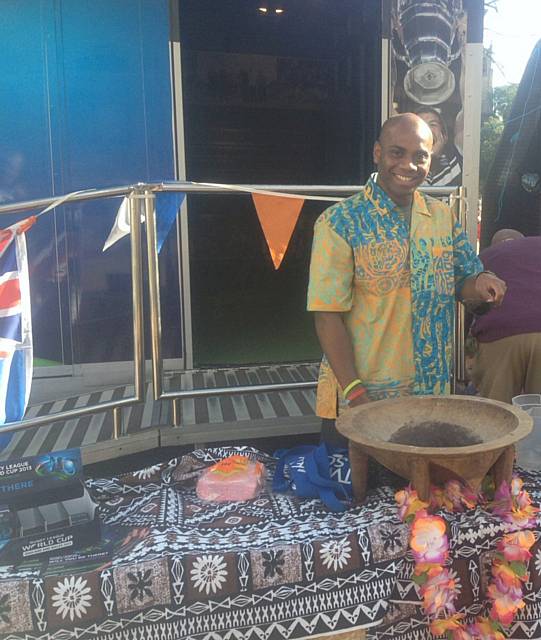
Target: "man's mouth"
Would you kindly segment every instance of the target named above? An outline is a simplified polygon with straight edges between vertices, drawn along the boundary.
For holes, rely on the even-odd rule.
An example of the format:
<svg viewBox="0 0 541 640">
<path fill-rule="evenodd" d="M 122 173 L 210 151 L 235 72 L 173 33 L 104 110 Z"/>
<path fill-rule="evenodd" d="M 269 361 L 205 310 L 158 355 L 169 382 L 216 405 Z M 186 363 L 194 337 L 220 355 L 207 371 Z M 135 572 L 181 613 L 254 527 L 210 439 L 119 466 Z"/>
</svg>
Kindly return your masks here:
<svg viewBox="0 0 541 640">
<path fill-rule="evenodd" d="M 416 175 L 412 176 L 406 176 L 399 174 L 393 174 L 396 179 L 401 182 L 405 184 L 414 182 L 418 179 Z"/>
</svg>

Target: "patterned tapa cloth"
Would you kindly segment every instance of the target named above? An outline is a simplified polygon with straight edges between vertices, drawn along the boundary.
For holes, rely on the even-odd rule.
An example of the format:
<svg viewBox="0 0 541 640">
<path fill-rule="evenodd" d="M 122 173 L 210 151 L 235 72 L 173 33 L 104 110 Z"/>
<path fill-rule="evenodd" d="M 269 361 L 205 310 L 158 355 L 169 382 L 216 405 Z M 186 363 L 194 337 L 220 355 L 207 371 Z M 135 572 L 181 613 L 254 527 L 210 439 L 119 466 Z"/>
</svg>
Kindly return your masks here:
<svg viewBox="0 0 541 640">
<path fill-rule="evenodd" d="M 264 492 L 251 502 L 211 505 L 196 498 L 195 483 L 203 468 L 234 452 L 260 459 L 272 474 L 274 459 L 249 448 L 218 448 L 203 450 L 117 478 L 88 481 L 89 488 L 99 502 L 104 528 L 102 548 L 112 545 L 112 559 L 97 567 L 42 562 L 32 565 L 0 568 L 0 638 L 12 640 L 163 640 L 226 640 L 286 640 L 367 627 L 368 637 L 405 640 L 430 637 L 409 578 L 412 566 L 405 561 L 409 528 L 397 521 L 393 487 L 384 487 L 371 491 L 363 507 L 351 507 L 342 515 L 327 511 L 320 502 Z M 475 614 L 486 583 L 486 569 L 503 525 L 480 510 L 473 515 L 449 517 L 455 571 L 459 574 L 461 601 Z M 527 597 L 528 604 L 512 638 L 540 637 L 540 633 L 525 635 L 538 629 L 536 595 L 541 585 L 541 552 L 536 545 Z M 534 498 L 541 497 L 541 476 L 523 475 Z M 403 601 L 401 605 L 390 605 L 390 599 Z"/>
<path fill-rule="evenodd" d="M 483 267 L 461 227 L 446 204 L 418 192 L 414 194 L 410 228 L 392 200 L 378 185 L 372 175 L 361 192 L 327 209 L 315 224 L 308 294 L 308 310 L 318 312 L 341 312 L 352 340 L 357 372 L 372 400 L 407 394 L 434 394 L 449 393 L 455 306 L 455 296 L 467 277 L 482 271 Z M 317 397 L 317 415 L 327 418 L 336 418 L 338 386 L 335 376 L 324 358 L 321 366 Z"/>
</svg>

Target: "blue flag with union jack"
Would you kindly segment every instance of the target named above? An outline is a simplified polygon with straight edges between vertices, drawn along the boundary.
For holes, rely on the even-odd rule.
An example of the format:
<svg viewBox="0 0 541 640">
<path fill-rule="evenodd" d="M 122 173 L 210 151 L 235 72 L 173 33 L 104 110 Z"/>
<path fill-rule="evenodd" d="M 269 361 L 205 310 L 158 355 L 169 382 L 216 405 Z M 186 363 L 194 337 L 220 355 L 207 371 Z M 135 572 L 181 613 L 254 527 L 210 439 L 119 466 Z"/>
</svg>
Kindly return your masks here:
<svg viewBox="0 0 541 640">
<path fill-rule="evenodd" d="M 18 421 L 23 418 L 29 398 L 33 371 L 33 358 L 30 293 L 25 233 L 35 221 L 35 217 L 31 217 L 0 231 L 0 425 Z M 7 445 L 6 436 L 11 434 L 0 434 L 0 449 Z"/>
</svg>

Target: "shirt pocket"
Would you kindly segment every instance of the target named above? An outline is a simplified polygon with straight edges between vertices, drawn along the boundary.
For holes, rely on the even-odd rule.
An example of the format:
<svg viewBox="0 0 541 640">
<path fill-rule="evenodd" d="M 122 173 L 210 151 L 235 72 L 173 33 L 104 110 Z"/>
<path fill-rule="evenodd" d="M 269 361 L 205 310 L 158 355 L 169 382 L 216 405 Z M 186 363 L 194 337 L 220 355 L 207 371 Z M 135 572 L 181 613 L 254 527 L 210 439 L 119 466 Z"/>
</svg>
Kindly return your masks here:
<svg viewBox="0 0 541 640">
<path fill-rule="evenodd" d="M 383 296 L 409 285 L 410 278 L 409 255 L 409 240 L 389 239 L 391 240 L 374 240 L 355 248 L 355 281 L 356 287 L 365 293 L 378 296 Z"/>
</svg>

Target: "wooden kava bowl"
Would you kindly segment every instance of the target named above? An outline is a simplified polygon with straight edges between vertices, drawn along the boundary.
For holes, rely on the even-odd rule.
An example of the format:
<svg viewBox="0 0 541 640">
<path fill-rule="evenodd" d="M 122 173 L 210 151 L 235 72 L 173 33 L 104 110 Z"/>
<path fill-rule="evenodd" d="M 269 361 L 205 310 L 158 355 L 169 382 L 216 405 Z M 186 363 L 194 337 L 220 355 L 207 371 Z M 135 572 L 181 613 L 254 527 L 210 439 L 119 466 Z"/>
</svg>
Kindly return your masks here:
<svg viewBox="0 0 541 640">
<path fill-rule="evenodd" d="M 528 435 L 533 427 L 533 419 L 522 410 L 506 403 L 471 396 L 409 396 L 400 398 L 377 401 L 360 405 L 345 412 L 339 417 L 336 424 L 338 431 L 348 438 L 354 496 L 359 500 L 363 500 L 366 493 L 368 464 L 368 455 L 398 475 L 410 481 L 423 501 L 429 498 L 431 484 L 441 483 L 452 478 L 460 479 L 469 485 L 473 491 L 478 491 L 485 476 L 492 469 L 497 487 L 502 480 L 511 481 L 515 451 L 514 444 Z M 472 435 L 481 440 L 480 444 L 461 446 L 417 446 L 389 441 L 397 431 L 406 425 L 420 425 L 433 422 L 450 424 L 466 428 Z"/>
</svg>

